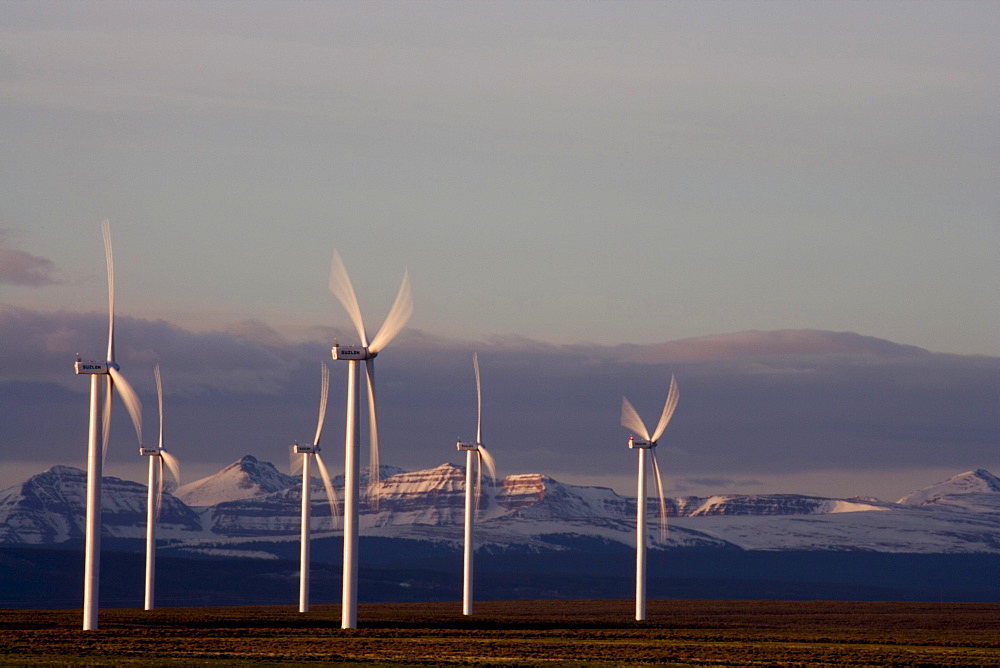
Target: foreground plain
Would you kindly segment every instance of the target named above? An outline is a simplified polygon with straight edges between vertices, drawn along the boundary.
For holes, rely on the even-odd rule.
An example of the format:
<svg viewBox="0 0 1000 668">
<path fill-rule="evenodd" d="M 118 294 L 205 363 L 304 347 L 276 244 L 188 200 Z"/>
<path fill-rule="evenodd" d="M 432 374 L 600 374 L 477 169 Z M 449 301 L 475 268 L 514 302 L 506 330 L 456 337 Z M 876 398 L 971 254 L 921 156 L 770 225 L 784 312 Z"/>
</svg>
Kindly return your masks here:
<svg viewBox="0 0 1000 668">
<path fill-rule="evenodd" d="M 810 664 L 891 665 L 1000 665 L 1000 603 L 940 603 L 736 601 L 649 601 L 647 622 L 634 622 L 630 600 L 480 602 L 473 617 L 462 617 L 460 603 L 360 604 L 358 630 L 339 629 L 339 606 L 315 606 L 312 612 L 300 615 L 293 607 L 167 608 L 157 610 L 103 609 L 98 631 L 80 631 L 80 611 L 0 610 L 0 661 L 4 664 L 133 664 L 186 665 L 211 662 L 283 664 L 317 662 L 428 664 L 605 665 L 647 663 L 665 665 L 775 665 Z"/>
</svg>

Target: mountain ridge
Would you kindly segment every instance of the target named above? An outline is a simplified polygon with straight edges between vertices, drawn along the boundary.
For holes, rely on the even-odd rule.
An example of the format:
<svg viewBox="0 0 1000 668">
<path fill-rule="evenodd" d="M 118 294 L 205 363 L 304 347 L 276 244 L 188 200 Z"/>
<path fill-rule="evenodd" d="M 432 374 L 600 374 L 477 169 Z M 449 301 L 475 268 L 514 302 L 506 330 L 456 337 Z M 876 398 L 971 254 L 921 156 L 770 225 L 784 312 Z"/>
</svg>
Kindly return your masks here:
<svg viewBox="0 0 1000 668">
<path fill-rule="evenodd" d="M 684 548 L 758 550 L 847 550 L 931 553 L 1000 553 L 1000 481 L 983 469 L 960 474 L 892 503 L 868 499 L 838 499 L 796 494 L 728 495 L 668 498 L 669 533 L 663 541 L 651 528 L 649 538 L 653 550 Z M 270 554 L 284 553 L 277 545 L 297 541 L 300 527 L 301 478 L 281 474 L 272 464 L 248 455 L 211 476 L 186 486 L 209 505 L 191 506 L 167 492 L 158 531 L 165 546 L 179 554 L 240 554 L 257 557 L 268 554 L 267 543 L 275 546 Z M 494 483 L 485 479 L 476 532 L 478 548 L 493 551 L 558 551 L 593 540 L 634 547 L 635 501 L 608 488 L 564 484 L 544 474 L 510 474 Z M 382 467 L 378 508 L 362 500 L 359 517 L 363 536 L 424 541 L 458 548 L 463 540 L 465 469 L 446 463 L 433 468 L 407 472 L 394 467 Z M 67 545 L 81 539 L 86 473 L 72 467 L 56 466 L 0 493 L 0 544 Z M 104 536 L 140 544 L 145 528 L 145 485 L 110 477 L 105 479 Z M 332 518 L 322 485 L 316 479 L 309 488 L 316 536 L 339 536 L 339 518 Z M 336 478 L 335 487 L 342 489 L 342 477 Z"/>
<path fill-rule="evenodd" d="M 214 474 L 180 486 L 173 492 L 174 496 L 190 506 L 207 506 L 228 501 L 242 500 L 285 489 L 295 484 L 298 478 L 294 476 L 283 474 L 270 462 L 262 462 L 252 455 L 248 454 Z"/>
<path fill-rule="evenodd" d="M 1000 479 L 985 469 L 976 469 L 962 473 L 901 498 L 897 503 L 923 506 L 930 505 L 945 505 L 1000 513 Z"/>
</svg>

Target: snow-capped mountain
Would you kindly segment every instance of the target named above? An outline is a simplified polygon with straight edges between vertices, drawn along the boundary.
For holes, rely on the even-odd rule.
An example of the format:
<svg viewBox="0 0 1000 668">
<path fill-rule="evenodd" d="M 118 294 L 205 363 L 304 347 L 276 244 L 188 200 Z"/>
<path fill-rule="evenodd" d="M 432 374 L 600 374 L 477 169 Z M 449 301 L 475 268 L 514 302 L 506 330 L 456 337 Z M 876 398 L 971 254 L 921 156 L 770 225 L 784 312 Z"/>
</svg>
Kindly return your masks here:
<svg viewBox="0 0 1000 668">
<path fill-rule="evenodd" d="M 662 542 L 652 521 L 649 536 L 655 549 L 694 547 L 707 549 L 840 551 L 844 550 L 910 553 L 1000 553 L 1000 481 L 985 470 L 962 474 L 892 503 L 868 499 L 834 499 L 787 494 L 680 497 L 667 500 L 670 531 Z M 279 473 L 272 464 L 247 456 L 215 474 L 166 495 L 159 535 L 179 554 L 237 554 L 246 545 L 245 556 L 268 556 L 268 543 L 278 547 L 298 540 L 301 496 L 300 478 Z M 597 540 L 605 544 L 634 545 L 635 501 L 608 488 L 569 485 L 540 474 L 519 474 L 484 485 L 476 536 L 479 547 L 492 551 L 554 551 Z M 377 505 L 364 496 L 360 511 L 362 536 L 416 540 L 456 547 L 462 543 L 465 470 L 447 463 L 435 468 L 411 472 L 382 466 Z M 58 466 L 0 493 L 0 543 L 58 544 L 81 539 L 86 473 L 69 467 Z M 141 539 L 145 525 L 145 485 L 107 477 L 104 486 L 104 535 L 109 537 Z M 310 490 L 316 536 L 339 536 L 339 520 L 333 521 L 322 485 L 316 480 Z M 335 487 L 342 490 L 342 477 L 335 479 Z"/>
<path fill-rule="evenodd" d="M 0 544 L 55 544 L 82 539 L 85 516 L 87 476 L 85 471 L 65 466 L 56 466 L 43 473 L 33 476 L 23 483 L 0 492 Z M 117 538 L 145 538 L 147 486 L 134 482 L 106 476 L 102 486 L 102 531 L 105 536 Z M 163 539 L 178 539 L 202 531 L 198 514 L 170 494 L 165 492 L 158 530 Z"/>
<path fill-rule="evenodd" d="M 924 489 L 910 494 L 900 499 L 897 503 L 923 506 L 944 505 L 990 512 L 1000 512 L 1000 479 L 983 469 L 978 469 L 960 474 Z"/>
<path fill-rule="evenodd" d="M 190 506 L 210 506 L 225 502 L 252 498 L 286 489 L 299 483 L 298 477 L 282 474 L 271 462 L 261 462 L 251 455 L 247 455 L 215 474 L 181 486 L 174 492 L 174 496 Z"/>
</svg>

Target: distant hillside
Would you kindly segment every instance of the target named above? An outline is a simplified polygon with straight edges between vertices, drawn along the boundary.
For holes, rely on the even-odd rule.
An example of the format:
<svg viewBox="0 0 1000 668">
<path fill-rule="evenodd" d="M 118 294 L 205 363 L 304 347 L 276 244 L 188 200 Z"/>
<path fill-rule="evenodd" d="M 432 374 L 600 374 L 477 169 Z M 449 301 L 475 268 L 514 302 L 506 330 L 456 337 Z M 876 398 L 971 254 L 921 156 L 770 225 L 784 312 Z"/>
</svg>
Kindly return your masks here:
<svg viewBox="0 0 1000 668">
<path fill-rule="evenodd" d="M 670 529 L 665 540 L 650 525 L 650 542 L 654 550 L 680 549 L 891 552 L 902 553 L 1000 553 L 1000 482 L 985 470 L 967 472 L 902 499 L 900 503 L 781 494 L 670 498 L 667 503 Z M 174 495 L 166 494 L 158 531 L 162 548 L 176 555 L 281 558 L 299 541 L 301 478 L 281 474 L 273 465 L 248 455 L 211 476 L 178 489 L 176 495 L 208 505 L 190 506 Z M 477 520 L 476 538 L 479 551 L 496 554 L 558 552 L 602 544 L 631 549 L 635 543 L 635 501 L 608 488 L 568 485 L 541 474 L 516 474 L 486 486 Z M 361 504 L 361 532 L 366 537 L 423 542 L 455 549 L 462 544 L 465 472 L 449 463 L 435 468 L 405 473 L 394 467 L 382 467 L 378 507 Z M 0 544 L 75 545 L 82 539 L 85 473 L 77 469 L 60 465 L 0 493 Z M 103 536 L 128 549 L 143 550 L 146 492 L 142 484 L 107 477 L 103 493 Z M 316 479 L 310 489 L 315 536 L 339 537 L 339 518 L 332 518 L 322 485 Z M 340 494 L 342 478 L 335 479 L 335 486 Z"/>
</svg>

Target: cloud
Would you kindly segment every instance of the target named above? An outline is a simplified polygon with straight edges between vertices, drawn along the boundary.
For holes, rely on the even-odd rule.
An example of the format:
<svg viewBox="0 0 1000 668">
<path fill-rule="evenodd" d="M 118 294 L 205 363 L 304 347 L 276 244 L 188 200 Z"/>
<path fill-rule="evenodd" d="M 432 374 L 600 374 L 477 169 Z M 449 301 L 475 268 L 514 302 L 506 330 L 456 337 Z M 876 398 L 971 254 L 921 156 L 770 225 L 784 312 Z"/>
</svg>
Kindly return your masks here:
<svg viewBox="0 0 1000 668">
<path fill-rule="evenodd" d="M 51 260 L 9 247 L 8 238 L 9 232 L 0 228 L 0 284 L 18 285 L 35 287 L 56 284 L 60 282 L 55 276 L 56 266 Z"/>
<path fill-rule="evenodd" d="M 524 339 L 475 342 L 441 338 L 409 329 L 382 352 L 377 360 L 382 461 L 410 469 L 427 468 L 448 460 L 460 463 L 453 443 L 476 432 L 476 402 L 471 353 L 479 352 L 483 391 L 483 436 L 502 474 L 536 472 L 559 476 L 619 479 L 634 477 L 634 463 L 618 418 L 623 394 L 649 423 L 660 414 L 671 374 L 677 374 L 681 403 L 660 444 L 660 461 L 673 487 L 746 487 L 778 476 L 827 471 L 894 471 L 919 468 L 961 471 L 999 466 L 996 407 L 1000 394 L 1000 358 L 940 354 L 867 337 L 825 332 L 736 334 L 744 347 L 719 346 L 719 337 L 648 346 L 550 345 Z M 320 361 L 331 368 L 331 388 L 323 448 L 330 450 L 329 465 L 336 469 L 344 422 L 346 368 L 330 358 L 329 344 L 344 333 L 328 329 L 315 341 L 289 342 L 261 322 L 242 322 L 226 331 L 192 332 L 162 320 L 117 318 L 117 360 L 147 406 L 145 420 L 156 425 L 152 368 L 158 361 L 163 368 L 167 441 L 186 467 L 215 470 L 247 453 L 282 463 L 289 443 L 311 437 L 316 423 Z M 0 305 L 0 339 L 4 340 L 5 360 L 0 376 L 2 456 L 9 461 L 45 456 L 51 463 L 81 463 L 85 441 L 88 386 L 71 371 L 76 351 L 100 357 L 107 337 L 104 314 L 48 313 Z M 116 417 L 109 466 L 134 465 L 134 437 L 126 419 Z M 657 353 L 673 346 L 691 354 L 658 358 Z"/>
<path fill-rule="evenodd" d="M 160 320 L 144 320 L 118 315 L 115 322 L 116 359 L 122 366 L 123 372 L 138 389 L 152 388 L 152 367 L 158 362 L 163 363 L 164 379 L 173 379 L 172 392 L 197 396 L 206 393 L 237 393 L 270 395 L 283 390 L 289 375 L 289 353 L 296 353 L 296 346 L 286 346 L 281 354 L 246 335 L 248 326 L 235 326 L 238 333 L 218 332 L 192 332 Z M 64 312 L 45 313 L 7 305 L 0 305 L 0 331 L 10 344 L 8 362 L 0 371 L 0 382 L 48 382 L 71 388 L 80 387 L 70 370 L 78 352 L 85 359 L 103 359 L 107 345 L 107 316 L 103 314 Z M 263 336 L 258 327 L 257 337 Z"/>
<path fill-rule="evenodd" d="M 764 357 L 773 360 L 766 368 L 779 368 L 773 361 L 780 358 L 788 360 L 798 357 L 820 355 L 824 356 L 839 355 L 885 358 L 925 354 L 924 350 L 914 346 L 904 345 L 869 336 L 865 336 L 851 332 L 835 332 L 805 329 L 797 330 L 749 331 L 684 339 L 650 346 L 642 346 L 630 360 L 637 362 L 657 363 L 731 359 L 744 361 Z"/>
</svg>

